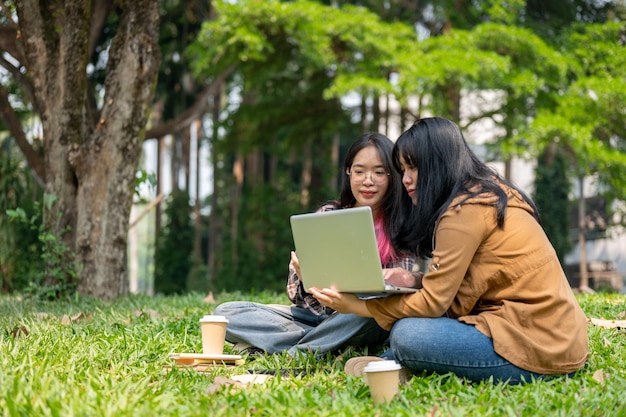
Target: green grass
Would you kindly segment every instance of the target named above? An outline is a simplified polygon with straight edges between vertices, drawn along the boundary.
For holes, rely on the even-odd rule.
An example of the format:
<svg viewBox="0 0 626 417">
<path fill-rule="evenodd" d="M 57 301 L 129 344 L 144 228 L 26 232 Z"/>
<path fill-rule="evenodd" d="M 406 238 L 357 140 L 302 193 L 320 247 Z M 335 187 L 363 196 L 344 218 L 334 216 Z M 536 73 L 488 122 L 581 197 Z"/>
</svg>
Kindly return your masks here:
<svg viewBox="0 0 626 417">
<path fill-rule="evenodd" d="M 184 369 L 163 372 L 163 366 L 171 364 L 168 354 L 172 352 L 197 352 L 201 350 L 198 319 L 217 305 L 204 303 L 201 295 L 193 294 L 179 297 L 130 297 L 111 302 L 88 299 L 76 299 L 72 302 L 44 303 L 12 297 L 0 297 L 0 414 L 6 416 L 384 416 L 626 416 L 626 335 L 624 329 L 603 329 L 589 324 L 591 356 L 585 368 L 570 379 L 561 378 L 519 386 L 509 386 L 487 382 L 472 384 L 451 375 L 415 376 L 409 384 L 402 387 L 399 396 L 389 404 L 375 405 L 361 379 L 346 375 L 341 371 L 347 358 L 364 353 L 349 349 L 337 355 L 326 355 L 321 361 L 303 357 L 291 359 L 285 355 L 272 355 L 250 358 L 239 368 L 219 368 L 207 375 Z M 217 376 L 226 377 L 254 370 L 304 369 L 302 376 L 276 377 L 264 385 L 256 385 L 244 389 L 224 386 L 211 395 L 207 391 Z M 578 295 L 579 302 L 589 317 L 625 320 L 626 296 L 614 294 Z M 216 296 L 216 302 L 246 299 L 266 303 L 287 303 L 286 296 L 269 293 L 251 294 L 223 294 Z M 62 321 L 65 314 L 70 318 L 82 313 L 80 319 Z"/>
</svg>

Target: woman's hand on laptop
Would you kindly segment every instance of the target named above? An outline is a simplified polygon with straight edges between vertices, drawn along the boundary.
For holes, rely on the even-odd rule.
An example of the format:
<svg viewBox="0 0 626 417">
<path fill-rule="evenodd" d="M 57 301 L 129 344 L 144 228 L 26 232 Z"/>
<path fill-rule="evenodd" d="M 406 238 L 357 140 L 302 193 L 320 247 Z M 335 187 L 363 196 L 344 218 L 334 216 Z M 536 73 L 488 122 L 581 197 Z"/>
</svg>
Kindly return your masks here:
<svg viewBox="0 0 626 417">
<path fill-rule="evenodd" d="M 366 306 L 365 301 L 360 299 L 353 294 L 347 293 L 341 293 L 331 289 L 325 288 L 321 290 L 313 287 L 307 291 L 311 294 L 325 307 L 329 307 L 341 313 L 348 314 L 355 314 L 364 317 L 372 317 Z"/>
<path fill-rule="evenodd" d="M 392 285 L 396 287 L 417 288 L 421 288 L 421 279 L 412 272 L 400 267 L 393 268 L 389 268 L 383 269 L 383 276 L 386 283 Z"/>
</svg>

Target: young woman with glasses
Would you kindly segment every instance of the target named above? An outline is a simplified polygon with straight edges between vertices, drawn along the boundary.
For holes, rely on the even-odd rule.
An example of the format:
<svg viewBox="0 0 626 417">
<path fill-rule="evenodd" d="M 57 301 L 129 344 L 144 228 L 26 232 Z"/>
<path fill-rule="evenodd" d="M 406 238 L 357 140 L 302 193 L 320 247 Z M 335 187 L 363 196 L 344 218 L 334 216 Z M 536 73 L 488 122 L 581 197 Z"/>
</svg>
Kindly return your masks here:
<svg viewBox="0 0 626 417">
<path fill-rule="evenodd" d="M 389 333 L 378 325 L 375 320 L 352 314 L 342 314 L 323 306 L 305 290 L 300 278 L 297 254 L 292 251 L 286 292 L 293 305 L 270 305 L 241 301 L 223 303 L 216 308 L 213 314 L 226 316 L 229 321 L 226 340 L 234 344 L 233 351 L 263 352 L 270 353 L 286 352 L 293 357 L 299 352 L 321 354 L 348 346 L 373 346 L 386 342 Z M 379 252 L 386 278 L 398 282 L 415 282 L 412 270 L 415 259 L 413 254 L 403 252 L 392 244 L 393 237 L 402 227 L 401 223 L 411 206 L 411 201 L 403 190 L 401 176 L 392 168 L 392 156 L 393 142 L 383 134 L 369 132 L 361 136 L 350 146 L 344 162 L 341 193 L 338 200 L 326 203 L 317 211 L 324 211 L 363 206 L 372 207 Z"/>
</svg>

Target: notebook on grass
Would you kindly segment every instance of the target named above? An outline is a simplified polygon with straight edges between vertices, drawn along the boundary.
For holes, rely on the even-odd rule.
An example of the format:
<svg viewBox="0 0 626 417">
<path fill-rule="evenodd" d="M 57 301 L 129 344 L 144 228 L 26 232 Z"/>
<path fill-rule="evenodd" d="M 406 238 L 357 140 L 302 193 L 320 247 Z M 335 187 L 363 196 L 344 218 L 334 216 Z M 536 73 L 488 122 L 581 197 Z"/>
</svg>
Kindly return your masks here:
<svg viewBox="0 0 626 417">
<path fill-rule="evenodd" d="M 294 215 L 290 219 L 296 253 L 300 264 L 301 276 L 305 289 L 313 288 L 334 288 L 339 291 L 361 294 L 371 294 L 415 292 L 414 288 L 395 287 L 384 282 L 377 245 L 371 207 L 359 207 L 332 211 Z"/>
</svg>

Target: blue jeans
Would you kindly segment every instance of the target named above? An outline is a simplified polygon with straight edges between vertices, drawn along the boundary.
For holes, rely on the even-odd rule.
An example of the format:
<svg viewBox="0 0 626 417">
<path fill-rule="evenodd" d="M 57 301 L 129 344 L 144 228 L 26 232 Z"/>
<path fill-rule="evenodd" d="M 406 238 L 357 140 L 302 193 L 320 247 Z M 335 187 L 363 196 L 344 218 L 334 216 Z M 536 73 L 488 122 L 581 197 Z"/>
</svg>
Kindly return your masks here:
<svg viewBox="0 0 626 417">
<path fill-rule="evenodd" d="M 329 315 L 325 314 L 318 316 L 306 309 L 300 307 L 274 304 L 263 304 L 241 301 L 223 303 L 216 308 L 213 314 L 226 316 L 229 321 L 226 334 L 226 340 L 232 343 L 245 342 L 262 349 L 268 353 L 277 353 L 286 351 L 290 356 L 295 356 L 297 352 L 314 353 L 320 355 L 347 346 L 372 346 L 384 343 L 388 339 L 389 333 L 383 329 L 372 319 L 349 314 L 334 313 Z"/>
<path fill-rule="evenodd" d="M 515 366 L 495 352 L 492 339 L 482 333 L 473 326 L 461 322 L 455 319 L 443 317 L 439 318 L 407 318 L 399 320 L 393 326 L 390 336 L 390 348 L 382 356 L 388 359 L 394 359 L 407 368 L 414 371 L 425 371 L 443 374 L 451 372 L 459 376 L 476 382 L 493 377 L 494 381 L 504 381 L 510 384 L 518 384 L 522 382 L 530 382 L 532 378 L 541 379 L 553 376 L 534 373 Z"/>
</svg>

